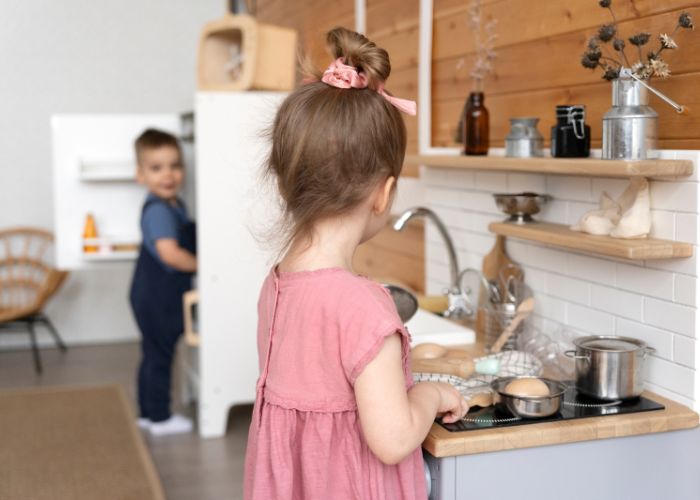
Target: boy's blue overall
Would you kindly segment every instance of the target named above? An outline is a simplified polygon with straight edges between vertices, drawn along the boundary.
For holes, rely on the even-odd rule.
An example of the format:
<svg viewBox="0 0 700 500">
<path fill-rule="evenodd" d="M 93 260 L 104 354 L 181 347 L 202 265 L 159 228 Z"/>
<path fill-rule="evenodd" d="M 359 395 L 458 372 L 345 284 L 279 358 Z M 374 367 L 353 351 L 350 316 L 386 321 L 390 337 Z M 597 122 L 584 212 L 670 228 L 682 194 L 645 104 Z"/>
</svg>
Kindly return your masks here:
<svg viewBox="0 0 700 500">
<path fill-rule="evenodd" d="M 135 270 L 130 293 L 130 301 L 137 323 L 142 335 L 142 358 L 138 374 L 138 398 L 141 418 L 147 418 L 153 422 L 163 421 L 170 417 L 171 368 L 177 342 L 183 331 L 183 310 L 182 301 L 183 293 L 190 289 L 192 274 L 166 268 L 142 242 Z M 179 246 L 194 254 L 196 250 L 195 223 L 188 221 L 179 223 L 177 239 Z M 164 201 L 153 196 L 149 196 L 142 209 L 142 218 L 147 207 L 153 203 L 161 203 L 167 206 L 175 219 L 180 221 L 175 207 Z"/>
</svg>

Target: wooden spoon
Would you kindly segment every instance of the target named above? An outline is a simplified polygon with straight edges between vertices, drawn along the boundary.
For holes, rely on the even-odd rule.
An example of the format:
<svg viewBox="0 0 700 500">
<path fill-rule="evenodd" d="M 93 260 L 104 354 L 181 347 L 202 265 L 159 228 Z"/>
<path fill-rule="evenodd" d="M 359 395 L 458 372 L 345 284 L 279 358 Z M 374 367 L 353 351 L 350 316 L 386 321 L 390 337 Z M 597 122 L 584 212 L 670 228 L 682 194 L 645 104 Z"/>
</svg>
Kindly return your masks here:
<svg viewBox="0 0 700 500">
<path fill-rule="evenodd" d="M 523 320 L 527 318 L 532 312 L 535 306 L 535 301 L 533 297 L 530 297 L 519 304 L 516 311 L 516 316 L 511 321 L 498 338 L 491 348 L 491 353 L 499 353 L 505 344 Z"/>
</svg>

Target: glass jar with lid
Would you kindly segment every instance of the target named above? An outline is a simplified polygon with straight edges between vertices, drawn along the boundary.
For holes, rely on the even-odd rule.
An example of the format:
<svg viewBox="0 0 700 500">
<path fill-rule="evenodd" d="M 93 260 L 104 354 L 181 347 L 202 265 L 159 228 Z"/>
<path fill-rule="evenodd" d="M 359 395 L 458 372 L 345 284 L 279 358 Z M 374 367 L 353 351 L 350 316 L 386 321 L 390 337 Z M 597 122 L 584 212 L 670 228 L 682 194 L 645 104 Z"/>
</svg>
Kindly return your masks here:
<svg viewBox="0 0 700 500">
<path fill-rule="evenodd" d="M 556 105 L 556 123 L 551 130 L 551 155 L 554 157 L 588 157 L 590 154 L 590 126 L 585 124 L 585 105 Z"/>
</svg>

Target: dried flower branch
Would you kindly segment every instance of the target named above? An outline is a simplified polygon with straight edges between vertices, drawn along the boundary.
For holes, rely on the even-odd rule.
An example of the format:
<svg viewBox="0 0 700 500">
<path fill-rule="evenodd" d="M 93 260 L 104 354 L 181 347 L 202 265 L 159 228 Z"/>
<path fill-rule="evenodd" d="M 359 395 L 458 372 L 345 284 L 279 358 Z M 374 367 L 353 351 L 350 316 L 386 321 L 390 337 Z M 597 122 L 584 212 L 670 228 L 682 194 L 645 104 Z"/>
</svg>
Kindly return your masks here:
<svg viewBox="0 0 700 500">
<path fill-rule="evenodd" d="M 675 49 L 678 47 L 675 41 L 667 34 L 661 34 L 659 37 L 661 44 L 661 46 L 665 49 Z"/>
<path fill-rule="evenodd" d="M 694 26 L 692 18 L 687 12 L 684 12 L 680 15 L 678 23 L 679 27 L 685 28 L 688 29 L 694 29 Z"/>
<path fill-rule="evenodd" d="M 642 55 L 642 49 L 651 39 L 651 33 L 640 32 L 633 35 L 627 39 L 631 45 L 637 48 L 639 60 L 631 64 L 625 52 L 626 44 L 624 38 L 618 35 L 618 24 L 612 6 L 612 0 L 599 0 L 598 4 L 602 8 L 608 9 L 612 18 L 612 23 L 602 25 L 598 30 L 596 36 L 589 38 L 585 52 L 581 59 L 582 66 L 589 69 L 595 69 L 599 67 L 603 70 L 603 78 L 607 80 L 613 80 L 619 77 L 620 72 L 623 67 L 629 67 L 636 76 L 643 79 L 648 79 L 655 75 L 661 78 L 667 78 L 671 73 L 668 65 L 660 55 L 665 50 L 674 50 L 679 47 L 673 37 L 679 29 L 694 29 L 693 19 L 687 11 L 681 13 L 674 29 L 670 34 L 664 33 L 659 35 L 659 48 L 655 51 L 647 52 L 646 61 Z M 610 42 L 615 53 L 606 52 L 603 56 L 606 45 Z"/>
<path fill-rule="evenodd" d="M 480 91 L 483 89 L 483 82 L 486 77 L 493 69 L 492 61 L 496 58 L 496 53 L 494 47 L 497 36 L 495 29 L 497 22 L 495 19 L 490 19 L 484 23 L 481 0 L 472 0 L 468 10 L 468 24 L 473 33 L 476 50 L 476 56 L 474 64 L 470 72 L 470 77 L 472 78 L 475 90 Z"/>
</svg>

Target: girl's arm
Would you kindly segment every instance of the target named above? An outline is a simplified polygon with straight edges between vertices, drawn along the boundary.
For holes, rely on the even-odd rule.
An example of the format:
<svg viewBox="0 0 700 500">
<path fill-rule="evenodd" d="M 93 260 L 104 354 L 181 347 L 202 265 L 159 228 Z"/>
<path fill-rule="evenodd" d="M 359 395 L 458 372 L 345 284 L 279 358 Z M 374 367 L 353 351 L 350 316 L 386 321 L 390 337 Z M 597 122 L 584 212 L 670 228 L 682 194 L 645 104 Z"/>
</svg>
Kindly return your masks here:
<svg viewBox="0 0 700 500">
<path fill-rule="evenodd" d="M 179 271 L 192 273 L 197 271 L 197 264 L 196 257 L 188 251 L 180 247 L 176 239 L 170 238 L 160 238 L 155 241 L 155 248 L 161 260 L 168 265 Z"/>
<path fill-rule="evenodd" d="M 461 418 L 468 410 L 468 405 L 459 392 L 448 384 L 426 382 L 418 383 L 407 391 L 402 364 L 401 339 L 398 333 L 386 338 L 382 347 L 378 354 L 363 370 L 356 380 L 354 388 L 363 434 L 372 452 L 385 464 L 397 464 L 422 444 L 437 414 L 444 413 L 443 422 L 454 422 Z"/>
</svg>

